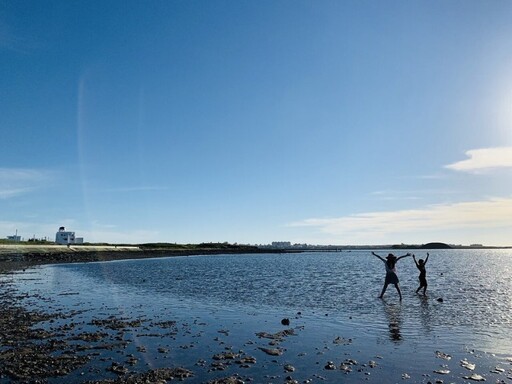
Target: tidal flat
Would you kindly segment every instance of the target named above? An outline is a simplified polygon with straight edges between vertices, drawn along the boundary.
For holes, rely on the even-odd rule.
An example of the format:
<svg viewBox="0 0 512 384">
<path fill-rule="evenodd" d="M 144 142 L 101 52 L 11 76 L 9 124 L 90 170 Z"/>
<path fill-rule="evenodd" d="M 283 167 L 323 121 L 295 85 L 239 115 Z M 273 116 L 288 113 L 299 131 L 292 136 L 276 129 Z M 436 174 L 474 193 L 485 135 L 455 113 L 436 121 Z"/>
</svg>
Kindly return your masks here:
<svg viewBox="0 0 512 384">
<path fill-rule="evenodd" d="M 417 275 L 409 262 L 398 266 L 404 298 L 401 303 L 392 289 L 388 290 L 383 301 L 378 299 L 383 277 L 382 266 L 364 252 L 319 254 L 216 255 L 37 266 L 24 269 L 6 270 L 0 275 L 1 311 L 0 382 L 65 383 L 162 383 L 176 381 L 195 383 L 318 383 L 356 382 L 393 383 L 401 381 L 420 383 L 512 382 L 512 351 L 506 335 L 510 335 L 510 256 L 509 251 L 492 251 L 481 265 L 477 256 L 466 252 L 439 251 L 431 255 L 428 297 L 414 294 Z M 465 279 L 473 267 L 482 273 L 476 281 Z"/>
</svg>

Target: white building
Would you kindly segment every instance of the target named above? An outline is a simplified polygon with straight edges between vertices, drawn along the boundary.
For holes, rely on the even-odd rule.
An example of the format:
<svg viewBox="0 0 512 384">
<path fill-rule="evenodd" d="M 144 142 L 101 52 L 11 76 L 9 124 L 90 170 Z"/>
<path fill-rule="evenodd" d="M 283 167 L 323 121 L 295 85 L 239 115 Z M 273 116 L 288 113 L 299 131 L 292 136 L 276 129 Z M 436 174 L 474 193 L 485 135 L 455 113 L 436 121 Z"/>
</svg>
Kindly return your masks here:
<svg viewBox="0 0 512 384">
<path fill-rule="evenodd" d="M 82 244 L 83 242 L 83 238 L 75 237 L 75 232 L 67 231 L 66 232 L 65 227 L 60 227 L 58 233 L 57 231 L 56 236 L 55 243 L 64 245 L 71 244 Z"/>
</svg>

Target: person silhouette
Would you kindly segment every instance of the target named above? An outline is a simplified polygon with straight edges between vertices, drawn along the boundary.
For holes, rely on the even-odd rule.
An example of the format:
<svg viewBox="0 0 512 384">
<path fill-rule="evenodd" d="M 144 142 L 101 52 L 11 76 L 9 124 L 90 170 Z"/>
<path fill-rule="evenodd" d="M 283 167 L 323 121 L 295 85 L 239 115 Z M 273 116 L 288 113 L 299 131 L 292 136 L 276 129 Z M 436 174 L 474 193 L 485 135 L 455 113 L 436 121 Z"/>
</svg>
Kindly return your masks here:
<svg viewBox="0 0 512 384">
<path fill-rule="evenodd" d="M 371 253 L 385 263 L 386 275 L 384 285 L 379 298 L 383 298 L 383 296 L 386 291 L 389 284 L 393 284 L 398 292 L 400 300 L 402 300 L 402 296 L 401 291 L 399 285 L 399 281 L 398 277 L 396 273 L 396 265 L 397 261 L 401 259 L 412 255 L 409 253 L 403 256 L 397 257 L 390 253 L 388 255 L 385 259 L 374 252 Z"/>
<path fill-rule="evenodd" d="M 429 253 L 428 252 L 425 261 L 422 258 L 417 261 L 415 256 L 413 253 L 413 259 L 416 265 L 416 266 L 420 272 L 419 277 L 420 286 L 417 288 L 416 293 L 418 293 L 423 287 L 423 295 L 426 295 L 427 284 L 426 275 L 426 268 L 425 266 L 427 262 L 429 257 Z"/>
</svg>

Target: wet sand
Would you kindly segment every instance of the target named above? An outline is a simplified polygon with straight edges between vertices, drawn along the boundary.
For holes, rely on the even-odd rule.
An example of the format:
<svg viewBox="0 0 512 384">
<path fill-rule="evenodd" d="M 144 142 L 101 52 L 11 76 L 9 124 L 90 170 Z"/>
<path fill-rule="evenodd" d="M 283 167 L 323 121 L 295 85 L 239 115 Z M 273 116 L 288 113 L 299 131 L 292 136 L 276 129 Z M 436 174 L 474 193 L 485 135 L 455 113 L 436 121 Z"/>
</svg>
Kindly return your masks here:
<svg viewBox="0 0 512 384">
<path fill-rule="evenodd" d="M 328 314 L 284 313 L 253 314 L 233 313 L 230 322 L 226 318 L 193 313 L 151 318 L 140 312 L 125 313 L 115 308 L 97 308 L 91 316 L 86 306 L 76 305 L 61 307 L 53 304 L 53 297 L 44 297 L 37 292 L 23 293 L 14 288 L 13 281 L 21 276 L 27 280 L 31 276 L 21 270 L 38 263 L 33 250 L 22 256 L 9 254 L 0 264 L 0 383 L 18 382 L 35 383 L 162 383 L 178 381 L 193 383 L 283 383 L 359 382 L 392 383 L 402 381 L 420 383 L 462 383 L 482 381 L 510 384 L 512 377 L 512 359 L 494 356 L 470 349 L 462 351 L 439 351 L 432 347 L 415 349 L 391 342 L 376 343 L 345 327 L 326 330 Z M 135 250 L 97 250 L 82 254 L 82 261 L 116 260 L 122 258 L 153 257 Z M 43 263 L 67 262 L 68 253 L 56 252 L 48 257 L 46 253 Z M 391 323 L 388 337 L 396 337 L 397 331 Z M 78 292 L 68 292 L 69 296 L 80 302 Z"/>
</svg>

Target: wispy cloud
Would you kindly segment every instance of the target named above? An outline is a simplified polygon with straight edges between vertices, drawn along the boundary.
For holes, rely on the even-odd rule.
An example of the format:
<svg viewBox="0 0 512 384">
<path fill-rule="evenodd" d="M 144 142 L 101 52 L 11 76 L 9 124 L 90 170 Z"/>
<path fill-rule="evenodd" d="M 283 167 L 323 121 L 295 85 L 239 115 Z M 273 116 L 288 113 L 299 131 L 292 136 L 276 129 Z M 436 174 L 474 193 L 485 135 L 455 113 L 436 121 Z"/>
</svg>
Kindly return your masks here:
<svg viewBox="0 0 512 384">
<path fill-rule="evenodd" d="M 41 186 L 41 184 L 51 178 L 51 172 L 32 169 L 10 168 L 0 168 L 0 199 L 6 199 L 11 198 L 31 192 Z"/>
<path fill-rule="evenodd" d="M 476 172 L 484 170 L 499 168 L 512 168 L 512 147 L 495 147 L 491 148 L 474 149 L 466 152 L 468 159 L 446 165 L 445 168 L 451 169 L 457 171 L 472 172 Z"/>
<path fill-rule="evenodd" d="M 379 200 L 398 200 L 402 201 L 407 200 L 421 200 L 425 198 L 425 196 L 439 195 L 443 195 L 458 193 L 457 191 L 452 190 L 445 188 L 440 189 L 429 189 L 407 190 L 380 190 L 371 192 L 369 195 Z"/>
<path fill-rule="evenodd" d="M 484 229 L 512 227 L 512 198 L 494 198 L 483 201 L 479 201 L 431 205 L 421 209 L 377 212 L 364 213 L 337 218 L 313 218 L 289 224 L 294 227 L 315 227 L 325 234 L 345 237 L 352 234 L 364 234 L 367 239 L 380 238 L 392 234 L 402 234 L 425 231 L 438 231 L 459 229 L 480 228 Z"/>
</svg>

